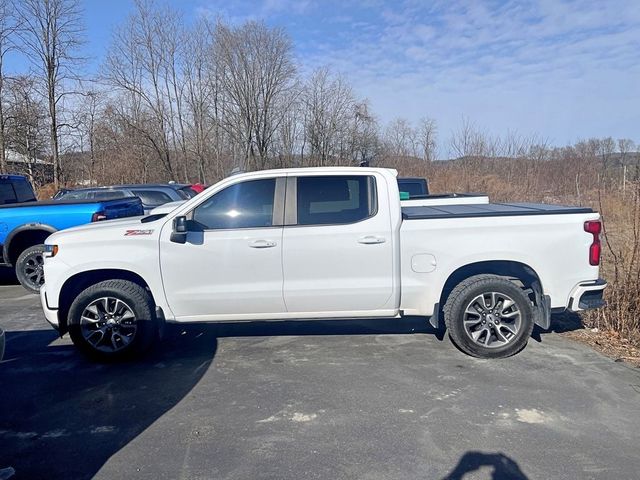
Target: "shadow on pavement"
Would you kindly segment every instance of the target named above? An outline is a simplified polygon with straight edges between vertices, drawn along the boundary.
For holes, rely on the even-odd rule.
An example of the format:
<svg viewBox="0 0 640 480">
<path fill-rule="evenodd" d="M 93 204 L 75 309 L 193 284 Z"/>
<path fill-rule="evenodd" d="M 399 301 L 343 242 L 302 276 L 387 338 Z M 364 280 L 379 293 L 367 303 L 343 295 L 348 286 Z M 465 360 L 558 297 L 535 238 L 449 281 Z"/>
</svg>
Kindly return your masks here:
<svg viewBox="0 0 640 480">
<path fill-rule="evenodd" d="M 328 335 L 364 335 L 395 334 L 428 334 L 435 335 L 441 341 L 444 337 L 444 330 L 437 330 L 430 326 L 424 317 L 405 317 L 401 319 L 375 319 L 365 318 L 361 320 L 356 319 L 344 320 L 314 320 L 266 321 L 216 323 L 210 325 L 218 337 L 283 336 Z"/>
<path fill-rule="evenodd" d="M 168 328 L 162 346 L 143 359 L 136 362 L 104 365 L 88 362 L 71 346 L 48 346 L 56 337 L 55 332 L 46 330 L 7 332 L 7 349 L 4 360 L 0 365 L 0 468 L 15 468 L 16 478 L 92 478 L 110 457 L 125 446 L 175 405 L 194 388 L 213 361 L 217 346 L 215 333 L 210 329 L 197 326 Z"/>
<path fill-rule="evenodd" d="M 8 267 L 0 267 L 0 285 L 18 285 L 19 283 L 16 277 L 13 269 Z"/>
<path fill-rule="evenodd" d="M 453 470 L 446 475 L 442 480 L 462 480 L 467 473 L 475 472 L 483 467 L 492 467 L 493 469 L 491 476 L 491 480 L 527 480 L 528 478 L 522 471 L 515 461 L 502 453 L 485 453 L 477 451 L 467 451 L 460 459 L 458 463 Z"/>
<path fill-rule="evenodd" d="M 433 329 L 423 317 L 407 317 L 403 319 L 385 319 L 294 321 L 167 325 L 163 341 L 145 357 L 133 362 L 110 364 L 99 364 L 88 361 L 70 345 L 52 345 L 58 335 L 52 330 L 8 331 L 5 360 L 0 365 L 0 468 L 13 467 L 17 478 L 92 478 L 106 461 L 182 400 L 198 383 L 214 360 L 219 337 L 334 335 L 430 334 L 442 340 L 445 331 Z M 462 478 L 465 473 L 486 465 L 494 466 L 494 479 L 511 478 L 526 478 L 515 463 L 503 454 L 486 454 L 479 452 L 467 452 L 446 479 Z"/>
<path fill-rule="evenodd" d="M 50 345 L 58 338 L 54 330 L 7 331 L 7 348 L 4 361 L 0 365 L 0 468 L 13 467 L 17 478 L 92 478 L 110 457 L 124 447 L 185 397 L 198 383 L 213 361 L 216 351 L 218 338 L 231 337 L 303 335 L 433 334 L 442 338 L 442 333 L 431 328 L 423 318 L 413 317 L 401 320 L 352 320 L 296 321 L 167 325 L 163 341 L 148 355 L 132 363 L 100 364 L 88 361 L 70 345 Z"/>
<path fill-rule="evenodd" d="M 574 312 L 566 311 L 565 312 L 552 315 L 550 329 L 544 330 L 536 325 L 532 333 L 532 337 L 535 341 L 540 342 L 542 341 L 541 336 L 550 333 L 562 333 L 570 331 L 579 330 L 585 328 L 581 318 L 579 314 Z"/>
</svg>

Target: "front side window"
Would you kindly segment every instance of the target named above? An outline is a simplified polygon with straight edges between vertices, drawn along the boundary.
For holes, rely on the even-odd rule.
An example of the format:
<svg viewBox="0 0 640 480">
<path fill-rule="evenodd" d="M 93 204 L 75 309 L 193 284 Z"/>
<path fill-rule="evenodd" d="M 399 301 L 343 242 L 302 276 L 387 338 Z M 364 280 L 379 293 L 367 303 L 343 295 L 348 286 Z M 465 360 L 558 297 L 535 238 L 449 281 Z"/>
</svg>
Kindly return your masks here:
<svg viewBox="0 0 640 480">
<path fill-rule="evenodd" d="M 242 182 L 228 187 L 214 195 L 193 210 L 193 220 L 199 223 L 204 229 L 221 229 L 269 227 L 273 225 L 273 212 L 276 179 L 265 179 Z"/>
<path fill-rule="evenodd" d="M 323 176 L 301 177 L 297 178 L 297 224 L 304 225 L 340 224 L 353 223 L 374 215 L 376 210 L 375 193 L 375 180 L 372 176 L 356 175 L 352 176 Z"/>
</svg>

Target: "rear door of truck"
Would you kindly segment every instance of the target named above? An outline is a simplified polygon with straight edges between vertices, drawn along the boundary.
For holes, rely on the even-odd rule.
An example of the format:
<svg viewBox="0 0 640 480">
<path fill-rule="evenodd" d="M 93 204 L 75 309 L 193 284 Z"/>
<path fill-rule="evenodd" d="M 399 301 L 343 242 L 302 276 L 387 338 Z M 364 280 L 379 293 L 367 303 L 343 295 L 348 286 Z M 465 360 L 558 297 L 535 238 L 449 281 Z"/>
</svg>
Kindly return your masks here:
<svg viewBox="0 0 640 480">
<path fill-rule="evenodd" d="M 283 242 L 284 298 L 288 312 L 358 312 L 379 310 L 385 306 L 393 293 L 393 242 L 385 177 L 365 171 L 363 174 L 299 174 L 287 178 L 287 185 Z"/>
</svg>

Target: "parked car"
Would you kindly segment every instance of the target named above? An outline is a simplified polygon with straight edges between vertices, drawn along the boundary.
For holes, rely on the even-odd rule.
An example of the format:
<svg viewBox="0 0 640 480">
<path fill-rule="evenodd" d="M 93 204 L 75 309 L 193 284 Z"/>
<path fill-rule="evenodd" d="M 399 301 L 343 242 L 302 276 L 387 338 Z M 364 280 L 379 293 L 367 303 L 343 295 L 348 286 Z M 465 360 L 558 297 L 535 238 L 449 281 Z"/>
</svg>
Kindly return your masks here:
<svg viewBox="0 0 640 480">
<path fill-rule="evenodd" d="M 589 208 L 511 203 L 402 207 L 394 170 L 371 168 L 327 167 L 253 172 L 227 178 L 166 214 L 75 228 L 54 234 L 46 240 L 45 269 L 47 280 L 40 293 L 46 320 L 62 334 L 68 331 L 75 345 L 84 353 L 104 360 L 144 352 L 156 339 L 162 322 L 232 321 L 337 318 L 399 318 L 406 315 L 425 316 L 435 328 L 445 324 L 455 345 L 469 354 L 490 359 L 515 354 L 525 346 L 535 324 L 548 329 L 551 311 L 576 310 L 603 306 L 602 293 L 607 283 L 599 278 L 600 244 L 600 215 Z"/>
<path fill-rule="evenodd" d="M 36 293 L 44 281 L 43 262 L 44 241 L 52 232 L 87 223 L 118 218 L 143 215 L 143 209 L 139 198 L 131 197 L 112 200 L 75 200 L 11 203 L 0 206 L 0 265 L 13 267 L 19 281 L 27 290 Z"/>
<path fill-rule="evenodd" d="M 190 185 L 190 187 L 196 194 L 201 193 L 207 188 L 209 188 L 207 186 L 202 184 L 203 183 L 197 183 Z"/>
<path fill-rule="evenodd" d="M 173 183 L 166 184 L 138 184 L 83 188 L 79 189 L 67 189 L 59 191 L 54 197 L 55 200 L 60 200 L 79 199 L 86 200 L 91 199 L 102 200 L 118 198 L 137 197 L 141 200 L 145 213 L 149 213 L 153 209 L 166 203 L 180 200 L 184 201 L 194 197 L 198 193 L 189 185 Z"/>
<path fill-rule="evenodd" d="M 409 194 L 409 198 L 413 198 L 421 196 L 425 196 L 429 194 L 428 182 L 425 178 L 417 177 L 399 177 L 397 181 L 400 192 L 405 192 Z"/>
<path fill-rule="evenodd" d="M 0 205 L 12 204 L 26 202 L 36 201 L 36 196 L 30 183 L 26 177 L 18 175 L 0 175 Z"/>
</svg>

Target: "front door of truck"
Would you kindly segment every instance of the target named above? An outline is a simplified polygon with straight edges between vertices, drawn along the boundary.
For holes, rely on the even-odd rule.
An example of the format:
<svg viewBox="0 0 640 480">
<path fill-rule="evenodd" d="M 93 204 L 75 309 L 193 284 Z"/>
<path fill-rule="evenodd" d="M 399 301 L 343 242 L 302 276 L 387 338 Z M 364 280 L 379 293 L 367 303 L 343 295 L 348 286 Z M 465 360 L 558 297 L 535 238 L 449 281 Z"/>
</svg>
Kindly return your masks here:
<svg viewBox="0 0 640 480">
<path fill-rule="evenodd" d="M 185 320 L 215 320 L 217 316 L 227 318 L 240 315 L 286 312 L 282 291 L 283 280 L 282 263 L 282 204 L 284 197 L 284 177 L 249 180 L 228 186 L 204 201 L 187 215 L 189 225 L 185 243 L 177 243 L 171 240 L 172 226 L 168 223 L 163 229 L 160 242 L 160 260 L 165 293 L 170 307 L 176 317 Z"/>
</svg>

